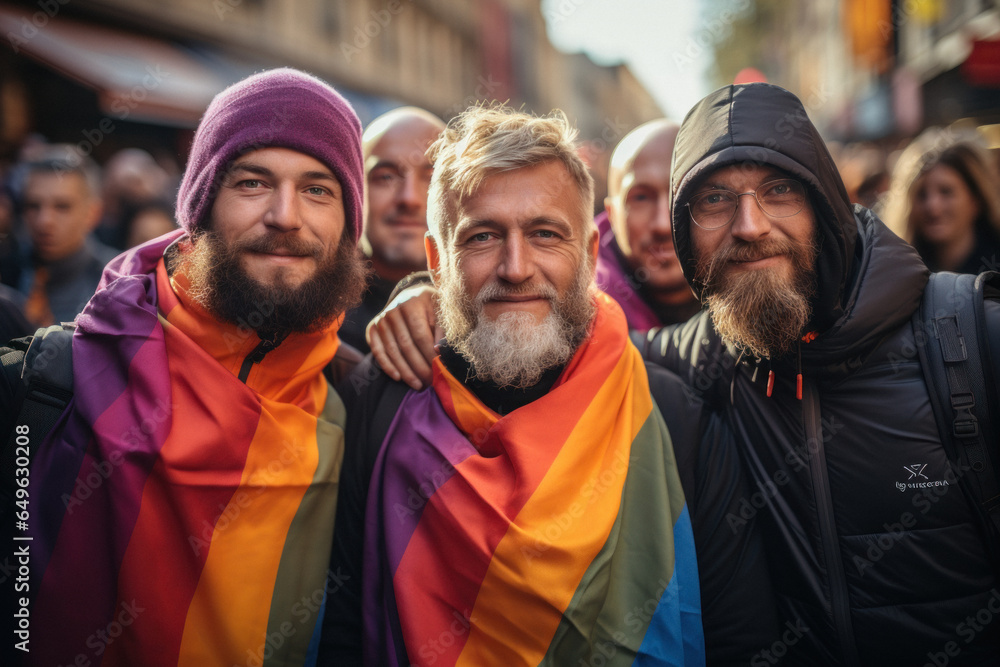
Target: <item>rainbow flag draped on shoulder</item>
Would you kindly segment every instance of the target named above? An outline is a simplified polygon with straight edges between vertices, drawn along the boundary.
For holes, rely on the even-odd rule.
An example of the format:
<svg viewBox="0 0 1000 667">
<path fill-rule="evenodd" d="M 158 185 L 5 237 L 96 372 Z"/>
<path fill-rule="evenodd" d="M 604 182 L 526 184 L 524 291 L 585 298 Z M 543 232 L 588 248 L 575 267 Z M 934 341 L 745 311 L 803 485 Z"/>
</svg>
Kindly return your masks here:
<svg viewBox="0 0 1000 667">
<path fill-rule="evenodd" d="M 101 286 L 79 319 L 73 341 L 74 399 L 31 465 L 32 596 L 29 664 L 114 666 L 205 665 L 303 665 L 314 661 L 323 604 L 343 445 L 343 405 L 320 374 L 339 344 L 334 331 L 290 337 L 251 368 L 244 384 L 237 378 L 244 360 L 260 341 L 250 329 L 220 324 L 185 296 L 184 276 L 167 276 L 162 257 L 168 239 L 154 241 L 119 257 L 107 267 Z"/>
<path fill-rule="evenodd" d="M 488 409 L 436 360 L 433 387 L 407 395 L 389 429 L 372 476 L 366 515 L 364 592 L 365 660 L 370 665 L 700 665 L 704 663 L 698 579 L 692 531 L 666 427 L 650 395 L 644 363 L 628 339 L 623 313 L 609 297 L 600 293 L 595 326 L 551 391 L 544 397 L 501 417 Z"/>
</svg>

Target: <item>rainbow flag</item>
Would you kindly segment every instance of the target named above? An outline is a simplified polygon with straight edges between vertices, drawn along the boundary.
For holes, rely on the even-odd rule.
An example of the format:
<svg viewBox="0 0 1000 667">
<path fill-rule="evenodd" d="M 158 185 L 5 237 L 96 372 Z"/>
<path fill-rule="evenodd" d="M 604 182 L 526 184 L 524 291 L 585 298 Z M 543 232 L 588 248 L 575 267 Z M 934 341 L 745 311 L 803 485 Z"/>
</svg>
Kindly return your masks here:
<svg viewBox="0 0 1000 667">
<path fill-rule="evenodd" d="M 622 310 L 602 293 L 593 331 L 547 396 L 502 417 L 483 405 L 437 361 L 433 388 L 408 394 L 392 423 L 376 463 L 368 498 L 363 591 L 366 663 L 374 665 L 634 665 L 699 665 L 704 663 L 698 578 L 692 531 L 666 427 L 651 399 L 644 364 L 629 340 Z"/>
<path fill-rule="evenodd" d="M 73 343 L 75 394 L 72 405 L 40 449 L 30 471 L 32 601 L 29 663 L 39 665 L 298 665 L 313 662 L 322 613 L 343 443 L 343 405 L 319 373 L 337 349 L 336 331 L 290 337 L 252 369 L 244 384 L 237 376 L 243 359 L 260 341 L 249 329 L 220 324 L 185 297 L 183 276 L 167 277 L 161 254 L 171 238 L 154 241 L 114 260 L 81 318 Z"/>
</svg>

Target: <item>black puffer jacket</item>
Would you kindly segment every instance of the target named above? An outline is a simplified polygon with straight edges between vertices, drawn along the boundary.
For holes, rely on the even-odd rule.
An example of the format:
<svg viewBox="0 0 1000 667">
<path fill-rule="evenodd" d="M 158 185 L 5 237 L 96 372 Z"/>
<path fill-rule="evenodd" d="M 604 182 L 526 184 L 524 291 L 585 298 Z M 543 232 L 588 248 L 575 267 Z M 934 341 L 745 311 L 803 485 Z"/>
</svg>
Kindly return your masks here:
<svg viewBox="0 0 1000 667">
<path fill-rule="evenodd" d="M 646 356 L 675 371 L 721 413 L 735 433 L 757 489 L 729 521 L 735 525 L 758 514 L 763 522 L 776 591 L 788 629 L 751 664 L 830 665 L 1000 665 L 1000 591 L 970 506 L 949 471 L 915 350 L 910 317 L 919 304 L 929 273 L 916 254 L 866 209 L 851 207 L 826 148 L 795 97 L 774 85 L 752 84 L 718 90 L 691 111 L 676 142 L 673 177 L 675 243 L 690 280 L 693 267 L 686 202 L 708 170 L 745 161 L 781 167 L 809 185 L 821 245 L 813 326 L 819 337 L 800 346 L 803 399 L 796 399 L 797 354 L 769 361 L 741 358 L 723 343 L 704 312 L 684 324 L 651 333 L 645 341 Z M 765 394 L 768 370 L 777 374 L 771 398 Z"/>
</svg>

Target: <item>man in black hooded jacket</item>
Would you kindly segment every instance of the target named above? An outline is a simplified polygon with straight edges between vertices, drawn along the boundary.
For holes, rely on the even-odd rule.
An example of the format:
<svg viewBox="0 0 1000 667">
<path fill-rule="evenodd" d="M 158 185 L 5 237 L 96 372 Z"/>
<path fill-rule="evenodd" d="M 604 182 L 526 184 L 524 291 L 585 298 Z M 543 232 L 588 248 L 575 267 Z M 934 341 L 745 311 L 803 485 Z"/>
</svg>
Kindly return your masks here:
<svg viewBox="0 0 1000 667">
<path fill-rule="evenodd" d="M 804 632 L 764 656 L 767 663 L 787 652 L 791 664 L 894 665 L 1000 665 L 1000 597 L 995 564 L 989 561 L 981 525 L 955 480 L 939 435 L 919 360 L 912 352 L 915 338 L 910 319 L 920 302 L 930 274 L 913 249 L 895 236 L 867 209 L 852 206 L 830 155 L 799 100 L 786 90 L 765 83 L 724 87 L 705 98 L 688 113 L 677 138 L 672 177 L 674 243 L 689 281 L 706 308 L 687 323 L 652 333 L 644 342 L 648 356 L 679 373 L 723 414 L 744 445 L 743 458 L 760 497 L 730 522 L 735 529 L 761 507 L 766 546 L 781 611 Z M 1000 331 L 1000 309 L 986 303 L 993 332 Z"/>
<path fill-rule="evenodd" d="M 672 173 L 674 243 L 686 276 L 706 308 L 686 323 L 655 331 L 636 341 L 650 359 L 680 374 L 734 432 L 755 490 L 727 521 L 735 533 L 752 519 L 761 519 L 775 590 L 786 623 L 782 634 L 750 661 L 757 665 L 1000 665 L 1000 583 L 985 544 L 984 528 L 957 482 L 940 438 L 910 319 L 920 304 L 930 273 L 913 249 L 894 235 L 868 210 L 851 204 L 827 149 L 798 98 L 777 86 L 757 83 L 724 87 L 707 96 L 688 113 L 677 138 Z M 376 359 L 391 373 L 412 373 L 394 342 Z M 987 331 L 1000 332 L 1000 306 L 986 302 Z M 990 338 L 992 377 L 1000 377 L 1000 340 Z"/>
</svg>

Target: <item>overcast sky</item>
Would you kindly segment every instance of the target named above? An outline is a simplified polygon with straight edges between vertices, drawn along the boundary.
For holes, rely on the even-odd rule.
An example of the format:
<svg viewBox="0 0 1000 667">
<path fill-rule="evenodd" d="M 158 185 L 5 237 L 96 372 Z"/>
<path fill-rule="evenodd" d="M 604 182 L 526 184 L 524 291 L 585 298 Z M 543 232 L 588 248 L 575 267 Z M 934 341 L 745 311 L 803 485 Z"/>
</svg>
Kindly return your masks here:
<svg viewBox="0 0 1000 667">
<path fill-rule="evenodd" d="M 567 52 L 585 51 L 597 62 L 604 65 L 625 62 L 655 98 L 668 117 L 680 122 L 688 109 L 709 91 L 703 75 L 711 61 L 710 50 L 703 46 L 711 36 L 711 27 L 700 25 L 698 18 L 699 3 L 691 0 L 543 0 L 542 10 L 548 24 L 550 38 L 556 47 Z"/>
</svg>

